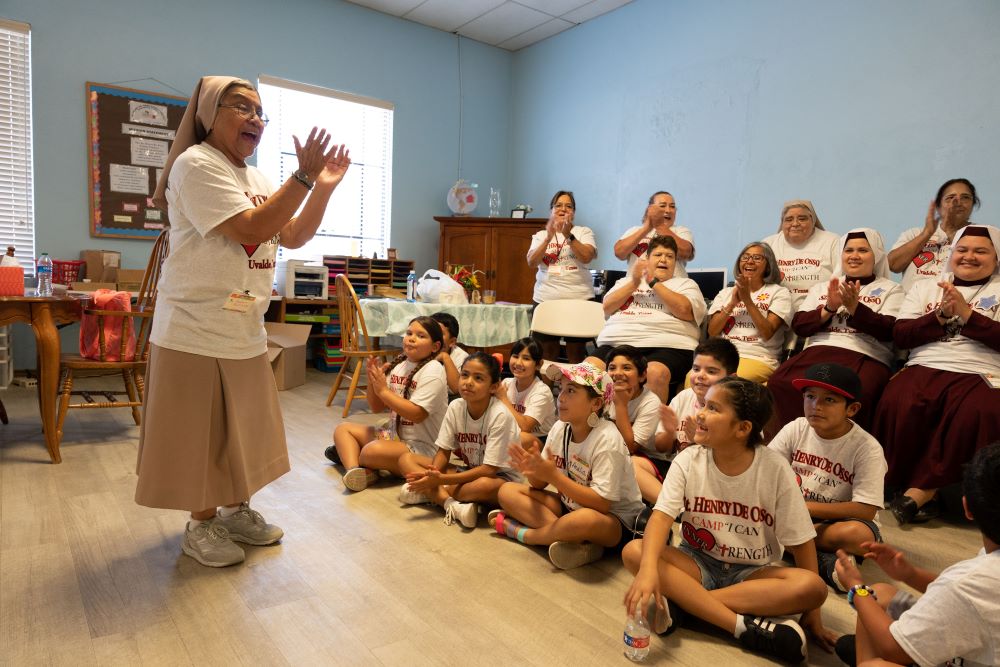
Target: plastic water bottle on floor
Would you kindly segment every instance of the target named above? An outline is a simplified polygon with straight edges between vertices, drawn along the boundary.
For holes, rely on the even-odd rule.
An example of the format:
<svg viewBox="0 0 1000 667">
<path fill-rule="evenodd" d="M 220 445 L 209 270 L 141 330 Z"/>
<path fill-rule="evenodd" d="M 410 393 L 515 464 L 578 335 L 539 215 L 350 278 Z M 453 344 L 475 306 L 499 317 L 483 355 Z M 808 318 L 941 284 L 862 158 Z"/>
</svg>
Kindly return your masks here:
<svg viewBox="0 0 1000 667">
<path fill-rule="evenodd" d="M 640 662 L 645 660 L 649 653 L 650 631 L 648 623 L 641 611 L 634 615 L 630 612 L 627 618 L 623 634 L 623 654 L 629 659 L 635 662 Z"/>
<path fill-rule="evenodd" d="M 407 302 L 416 302 L 416 284 L 417 280 L 415 272 L 411 269 L 407 277 L 406 298 Z"/>
<path fill-rule="evenodd" d="M 42 253 L 37 262 L 36 269 L 37 286 L 36 289 L 36 296 L 50 296 L 53 294 L 52 285 L 52 276 L 53 266 L 51 258 L 46 253 Z"/>
</svg>

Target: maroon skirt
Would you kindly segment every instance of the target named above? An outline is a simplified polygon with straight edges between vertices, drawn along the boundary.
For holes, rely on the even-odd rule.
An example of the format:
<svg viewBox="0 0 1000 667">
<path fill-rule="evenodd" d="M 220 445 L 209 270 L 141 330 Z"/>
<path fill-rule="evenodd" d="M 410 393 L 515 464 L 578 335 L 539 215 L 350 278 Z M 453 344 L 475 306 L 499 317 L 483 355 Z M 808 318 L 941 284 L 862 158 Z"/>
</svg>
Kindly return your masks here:
<svg viewBox="0 0 1000 667">
<path fill-rule="evenodd" d="M 900 489 L 912 487 L 928 490 L 935 489 L 961 481 L 962 466 L 970 460 L 975 452 L 1000 438 L 1000 390 L 993 389 L 977 374 L 949 372 L 916 365 L 907 367 L 894 376 L 887 386 L 876 412 L 873 433 L 884 446 L 888 466 L 887 485 Z"/>
<path fill-rule="evenodd" d="M 861 406 L 853 421 L 867 431 L 872 433 L 872 424 L 878 402 L 891 376 L 890 368 L 873 358 L 855 351 L 833 346 L 817 345 L 808 348 L 784 362 L 770 378 L 767 385 L 775 400 L 776 416 L 780 422 L 778 429 L 804 415 L 802 393 L 792 386 L 792 380 L 804 377 L 806 369 L 813 364 L 824 363 L 835 363 L 853 370 L 860 378 L 862 387 Z"/>
</svg>

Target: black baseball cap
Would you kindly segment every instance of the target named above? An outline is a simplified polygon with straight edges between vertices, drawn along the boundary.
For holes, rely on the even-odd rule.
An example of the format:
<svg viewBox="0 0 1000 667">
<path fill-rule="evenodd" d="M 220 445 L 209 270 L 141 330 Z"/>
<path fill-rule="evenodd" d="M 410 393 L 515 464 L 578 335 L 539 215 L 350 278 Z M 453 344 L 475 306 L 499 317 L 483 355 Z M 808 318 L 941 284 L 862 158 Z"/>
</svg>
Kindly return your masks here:
<svg viewBox="0 0 1000 667">
<path fill-rule="evenodd" d="M 792 380 L 792 385 L 800 391 L 810 387 L 820 387 L 841 395 L 852 401 L 859 401 L 862 388 L 860 379 L 856 373 L 850 369 L 841 365 L 832 363 L 822 363 L 810 366 L 805 372 L 804 377 Z"/>
</svg>

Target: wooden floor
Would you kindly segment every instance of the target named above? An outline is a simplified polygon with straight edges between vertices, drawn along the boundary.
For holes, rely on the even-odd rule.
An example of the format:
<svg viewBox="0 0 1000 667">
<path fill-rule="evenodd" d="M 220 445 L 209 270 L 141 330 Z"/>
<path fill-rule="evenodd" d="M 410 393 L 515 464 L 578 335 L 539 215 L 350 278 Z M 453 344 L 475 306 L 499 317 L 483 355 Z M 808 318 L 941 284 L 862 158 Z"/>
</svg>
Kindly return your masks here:
<svg viewBox="0 0 1000 667">
<path fill-rule="evenodd" d="M 4 664 L 129 665 L 133 664 L 260 665 L 366 664 L 379 665 L 569 665 L 626 664 L 621 654 L 624 614 L 620 599 L 631 580 L 615 556 L 570 573 L 553 570 L 543 552 L 496 536 L 484 524 L 472 531 L 444 525 L 440 509 L 398 506 L 398 483 L 391 480 L 358 494 L 345 493 L 339 473 L 322 457 L 341 409 L 323 407 L 331 376 L 311 371 L 306 386 L 281 393 L 293 470 L 254 497 L 254 506 L 287 532 L 281 545 L 248 548 L 245 564 L 220 570 L 205 568 L 180 553 L 185 514 L 139 507 L 133 502 L 137 432 L 127 410 L 74 411 L 66 423 L 62 465 L 50 465 L 43 442 L 33 390 L 12 388 L 0 393 L 12 422 L 0 428 L 0 661 Z M 649 663 L 689 665 L 773 664 L 738 648 L 729 637 L 683 628 L 665 639 L 653 638 Z M 910 550 L 921 549 L 913 560 L 937 569 L 974 554 L 982 545 L 974 528 L 937 523 L 911 530 L 886 529 L 888 540 Z M 853 614 L 842 597 L 831 594 L 824 609 L 826 624 L 838 633 L 853 630 Z M 809 664 L 838 665 L 840 661 L 812 645 Z M 875 580 L 875 568 L 866 563 L 863 570 Z"/>
</svg>

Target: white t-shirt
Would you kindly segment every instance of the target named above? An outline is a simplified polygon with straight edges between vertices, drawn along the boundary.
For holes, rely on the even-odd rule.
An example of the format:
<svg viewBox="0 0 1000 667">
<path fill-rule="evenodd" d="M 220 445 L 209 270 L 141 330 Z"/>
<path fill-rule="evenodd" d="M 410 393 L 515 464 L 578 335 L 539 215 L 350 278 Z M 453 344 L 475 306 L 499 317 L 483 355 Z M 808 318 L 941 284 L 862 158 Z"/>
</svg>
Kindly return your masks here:
<svg viewBox="0 0 1000 667">
<path fill-rule="evenodd" d="M 461 367 L 470 354 L 467 351 L 456 344 L 450 351 L 449 355 L 457 370 L 461 370 Z"/>
<path fill-rule="evenodd" d="M 263 317 L 269 304 L 279 240 L 277 236 L 260 245 L 242 245 L 230 240 L 216 229 L 220 224 L 243 211 L 252 209 L 266 201 L 275 190 L 265 176 L 254 167 L 236 167 L 216 148 L 203 143 L 190 147 L 178 157 L 170 173 L 166 192 L 170 223 L 170 251 L 163 264 L 150 340 L 158 346 L 199 355 L 230 359 L 248 359 L 264 354 L 267 348 Z M 259 299 L 244 313 L 222 309 L 233 291 L 241 293 L 247 291 Z"/>
<path fill-rule="evenodd" d="M 627 344 L 642 348 L 664 348 L 692 350 L 698 345 L 700 337 L 700 325 L 704 318 L 707 308 L 702 294 L 696 283 L 692 279 L 675 277 L 663 282 L 666 288 L 682 295 L 690 302 L 694 317 L 694 322 L 683 321 L 672 314 L 652 287 L 643 279 L 633 293 L 607 320 L 597 340 L 598 345 L 612 345 Z M 631 278 L 627 276 L 617 281 L 610 293 L 632 284 Z"/>
<path fill-rule="evenodd" d="M 449 404 L 442 424 L 436 440 L 436 446 L 441 449 L 453 452 L 471 469 L 480 465 L 490 465 L 498 468 L 498 475 L 510 480 L 521 479 L 521 475 L 511 468 L 508 448 L 511 442 L 518 442 L 520 432 L 510 412 L 498 400 L 491 400 L 484 414 L 477 420 L 469 415 L 467 403 L 464 398 L 458 398 Z"/>
<path fill-rule="evenodd" d="M 423 366 L 410 382 L 411 390 L 408 400 L 425 410 L 428 415 L 425 420 L 417 424 L 404 418 L 400 420 L 398 436 L 413 452 L 432 458 L 437 449 L 435 442 L 448 406 L 447 387 L 447 379 L 444 367 L 437 360 L 432 360 Z M 394 367 L 387 379 L 389 387 L 399 396 L 403 396 L 407 377 L 417 364 L 408 359 Z M 391 424 L 396 425 L 396 413 L 390 410 Z"/>
<path fill-rule="evenodd" d="M 903 272 L 902 286 L 904 291 L 908 292 L 917 280 L 928 278 L 937 278 L 949 260 L 951 248 L 946 232 L 939 226 L 925 244 L 922 250 L 908 262 Z M 915 227 L 905 230 L 898 238 L 890 250 L 894 250 L 921 235 L 923 227 Z"/>
<path fill-rule="evenodd" d="M 881 342 L 868 334 L 860 332 L 848 324 L 849 314 L 842 306 L 837 314 L 833 316 L 825 329 L 809 337 L 806 348 L 816 345 L 826 345 L 851 350 L 870 357 L 887 365 L 891 364 L 894 354 L 894 349 L 891 342 Z M 902 288 L 896 283 L 886 278 L 877 278 L 870 283 L 861 287 L 859 301 L 876 313 L 895 317 L 903 300 L 904 294 Z M 815 284 L 797 309 L 802 313 L 819 308 L 826 304 L 829 281 Z M 842 284 L 846 277 L 842 275 L 838 277 Z"/>
<path fill-rule="evenodd" d="M 782 277 L 781 284 L 789 288 L 792 293 L 793 302 L 796 307 L 805 297 L 811 287 L 818 282 L 827 283 L 839 262 L 841 251 L 838 235 L 828 231 L 816 228 L 810 238 L 799 248 L 787 242 L 781 232 L 767 237 L 763 240 L 773 249 Z"/>
<path fill-rule="evenodd" d="M 654 237 L 660 235 L 654 229 L 650 229 L 632 250 L 627 258 L 627 269 L 630 273 L 633 267 L 640 257 L 645 257 L 648 246 L 648 241 Z M 677 225 L 673 225 L 669 229 L 679 237 L 693 245 L 693 235 L 690 229 Z M 674 276 L 676 278 L 687 278 L 686 268 L 687 260 L 681 260 L 678 256 Z M 626 230 L 619 239 L 619 241 L 631 235 L 640 230 L 643 226 L 634 226 Z"/>
<path fill-rule="evenodd" d="M 692 444 L 688 439 L 685 431 L 685 427 L 688 421 L 694 419 L 695 415 L 705 406 L 699 400 L 693 389 L 689 387 L 681 391 L 673 397 L 669 403 L 669 407 L 674 410 L 678 418 L 679 425 L 675 436 L 678 442 L 685 446 Z M 673 458 L 673 454 L 669 452 L 646 452 L 649 457 L 669 460 Z M 661 423 L 657 421 L 656 434 L 665 433 Z"/>
<path fill-rule="evenodd" d="M 773 368 L 777 368 L 784 343 L 787 329 L 778 330 L 767 342 L 762 339 L 745 305 L 741 302 L 734 309 L 720 335 L 731 341 L 738 350 L 740 357 L 748 357 L 765 363 Z M 791 293 L 784 286 L 773 284 L 766 284 L 751 295 L 758 308 L 765 314 L 774 313 L 788 326 L 791 322 L 793 309 Z M 722 310 L 728 303 L 735 286 L 724 288 L 713 301 L 708 315 Z"/>
<path fill-rule="evenodd" d="M 960 334 L 947 340 L 943 338 L 911 349 L 907 365 L 919 365 L 935 369 L 963 373 L 983 373 L 1000 377 L 1000 353 L 980 342 Z M 938 309 L 942 291 L 935 279 L 917 280 L 913 287 L 906 295 L 897 316 L 898 320 L 915 319 Z M 988 284 L 956 288 L 969 301 L 973 310 L 991 320 L 1000 322 L 1000 276 L 994 275 Z"/>
<path fill-rule="evenodd" d="M 552 456 L 561 472 L 576 482 L 591 489 L 610 502 L 610 511 L 627 525 L 632 525 L 643 505 L 640 491 L 636 480 L 629 453 L 616 426 L 607 420 L 601 419 L 583 442 L 577 443 L 570 438 L 568 445 L 568 461 L 564 454 L 564 435 L 569 426 L 567 422 L 557 421 L 549 432 L 542 456 Z M 564 495 L 560 494 L 563 503 L 572 510 L 579 509 L 582 505 Z"/>
<path fill-rule="evenodd" d="M 816 533 L 804 501 L 788 464 L 776 453 L 763 446 L 755 447 L 753 463 L 738 476 L 727 476 L 717 469 L 711 448 L 697 446 L 687 448 L 676 455 L 668 471 L 654 509 L 672 517 L 680 517 L 683 539 L 688 546 L 722 562 L 762 566 L 781 559 L 784 547 L 801 545 L 814 538 Z"/>
<path fill-rule="evenodd" d="M 996 592 L 1000 587 L 1000 551 L 986 552 L 983 548 L 976 557 L 962 561 L 946 569 L 928 586 L 924 595 L 896 621 L 889 626 L 889 631 L 902 649 L 921 667 L 941 665 L 961 665 L 965 667 L 984 667 L 1000 664 L 1000 606 Z"/>
<path fill-rule="evenodd" d="M 658 396 L 644 386 L 639 395 L 630 400 L 627 405 L 628 419 L 632 425 L 634 442 L 648 455 L 661 454 L 655 450 L 654 438 L 659 418 L 659 409 L 662 404 Z M 608 409 L 609 418 L 613 423 L 616 416 L 616 407 L 613 402 Z"/>
<path fill-rule="evenodd" d="M 538 436 L 543 436 L 547 434 L 556 420 L 556 409 L 551 389 L 539 378 L 535 377 L 527 389 L 521 393 L 516 387 L 516 379 L 510 378 L 503 381 L 509 400 L 517 412 L 533 419 L 538 423 L 531 433 Z"/>
<path fill-rule="evenodd" d="M 561 234 L 556 234 L 548 244 L 543 257 L 537 269 L 533 300 L 538 303 L 558 299 L 581 299 L 588 300 L 594 297 L 593 279 L 587 265 L 577 258 L 567 238 Z M 573 226 L 571 233 L 580 243 L 591 246 L 596 249 L 597 245 L 592 229 L 580 226 Z M 532 236 L 528 255 L 532 254 L 546 239 L 547 231 L 543 228 Z"/>
<path fill-rule="evenodd" d="M 887 466 L 882 447 L 876 439 L 856 424 L 842 437 L 828 441 L 818 436 L 805 417 L 799 417 L 782 428 L 768 446 L 790 463 L 805 500 L 811 502 L 856 502 L 883 508 L 884 482 Z"/>
</svg>

